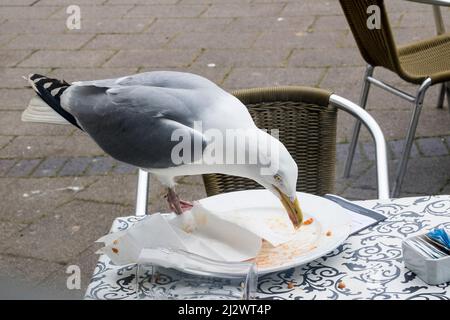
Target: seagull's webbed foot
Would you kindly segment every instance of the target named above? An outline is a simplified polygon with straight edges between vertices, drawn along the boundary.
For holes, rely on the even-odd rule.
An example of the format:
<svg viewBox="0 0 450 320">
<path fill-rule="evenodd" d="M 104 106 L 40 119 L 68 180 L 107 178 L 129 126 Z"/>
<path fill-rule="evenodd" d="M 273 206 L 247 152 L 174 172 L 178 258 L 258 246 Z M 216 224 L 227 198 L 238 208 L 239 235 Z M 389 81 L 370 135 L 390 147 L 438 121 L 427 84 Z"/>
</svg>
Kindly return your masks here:
<svg viewBox="0 0 450 320">
<path fill-rule="evenodd" d="M 168 188 L 167 199 L 169 206 L 169 208 L 177 214 L 182 214 L 182 213 L 191 209 L 193 205 L 189 202 L 188 201 L 180 200 L 180 199 L 176 193 L 173 188 Z"/>
</svg>

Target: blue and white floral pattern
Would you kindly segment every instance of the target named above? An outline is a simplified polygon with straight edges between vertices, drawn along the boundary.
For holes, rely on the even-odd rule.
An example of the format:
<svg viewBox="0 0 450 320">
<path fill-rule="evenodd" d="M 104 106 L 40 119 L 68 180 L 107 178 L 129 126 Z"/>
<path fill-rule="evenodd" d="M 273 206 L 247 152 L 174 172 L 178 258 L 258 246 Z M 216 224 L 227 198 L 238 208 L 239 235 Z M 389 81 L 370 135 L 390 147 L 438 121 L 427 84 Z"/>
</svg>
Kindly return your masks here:
<svg viewBox="0 0 450 320">
<path fill-rule="evenodd" d="M 423 233 L 437 226 L 444 227 L 450 230 L 450 196 L 428 196 L 424 197 L 395 199 L 390 201 L 373 200 L 357 202 L 362 205 L 387 215 L 388 219 L 348 238 L 346 242 L 325 256 L 306 265 L 266 275 L 259 277 L 257 298 L 264 299 L 439 299 L 450 300 L 450 283 L 434 286 L 428 285 L 405 267 L 402 260 L 401 242 L 404 238 Z M 118 267 L 112 264 L 106 256 L 101 255 L 86 294 L 86 299 L 136 299 L 136 265 Z M 124 230 L 140 218 L 134 217 L 123 217 L 115 220 L 111 231 Z"/>
</svg>

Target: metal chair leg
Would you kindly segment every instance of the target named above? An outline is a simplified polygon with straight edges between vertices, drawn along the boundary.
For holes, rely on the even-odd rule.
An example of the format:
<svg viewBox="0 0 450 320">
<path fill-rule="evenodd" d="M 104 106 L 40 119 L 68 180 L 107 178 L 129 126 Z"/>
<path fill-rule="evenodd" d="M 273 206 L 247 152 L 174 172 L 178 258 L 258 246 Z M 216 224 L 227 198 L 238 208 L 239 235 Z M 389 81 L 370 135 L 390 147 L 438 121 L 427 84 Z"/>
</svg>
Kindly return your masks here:
<svg viewBox="0 0 450 320">
<path fill-rule="evenodd" d="M 351 142 L 350 143 L 348 155 L 346 160 L 344 172 L 344 178 L 348 178 L 350 174 L 351 169 L 357 144 L 360 130 L 361 126 L 361 120 L 356 120 L 353 130 Z M 365 72 L 359 106 L 365 109 L 370 88 L 371 83 L 366 78 L 373 76 L 374 66 L 368 65 Z"/>
<path fill-rule="evenodd" d="M 427 78 L 421 85 L 418 90 L 415 103 L 415 107 L 413 113 L 410 125 L 407 133 L 406 140 L 401 159 L 392 191 L 392 197 L 398 197 L 405 174 L 410 153 L 414 139 L 417 126 L 423 104 L 424 97 L 427 90 L 431 85 L 431 79 Z"/>
<path fill-rule="evenodd" d="M 443 108 L 444 100 L 446 93 L 446 85 L 444 82 L 441 86 L 438 100 L 437 107 L 438 109 L 442 109 Z"/>
<path fill-rule="evenodd" d="M 148 172 L 145 171 L 141 169 L 139 169 L 138 178 L 136 198 L 136 202 L 135 215 L 138 216 L 143 216 L 147 214 L 148 198 L 148 194 L 149 176 Z"/>
</svg>

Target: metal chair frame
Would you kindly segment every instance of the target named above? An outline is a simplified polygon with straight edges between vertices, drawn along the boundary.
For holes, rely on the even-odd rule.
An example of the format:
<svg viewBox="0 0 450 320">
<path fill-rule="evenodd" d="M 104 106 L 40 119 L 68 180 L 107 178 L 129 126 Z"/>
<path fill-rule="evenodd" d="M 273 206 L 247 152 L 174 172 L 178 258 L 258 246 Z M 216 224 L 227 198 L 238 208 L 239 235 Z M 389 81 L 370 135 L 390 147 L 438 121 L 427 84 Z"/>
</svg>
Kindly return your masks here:
<svg viewBox="0 0 450 320">
<path fill-rule="evenodd" d="M 377 123 L 369 113 L 356 104 L 346 99 L 332 93 L 329 99 L 329 103 L 339 109 L 349 113 L 361 121 L 368 129 L 374 139 L 376 151 L 377 175 L 377 179 L 378 199 L 389 199 L 389 186 L 388 167 L 386 143 L 381 129 Z M 137 185 L 136 201 L 135 216 L 143 216 L 147 214 L 148 204 L 149 178 L 149 172 L 139 169 Z"/>
<path fill-rule="evenodd" d="M 410 154 L 413 143 L 418 122 L 423 105 L 425 94 L 432 84 L 431 78 L 425 79 L 419 86 L 415 95 L 407 93 L 373 77 L 374 67 L 369 64 L 366 69 L 363 80 L 363 84 L 359 102 L 360 106 L 365 109 L 366 107 L 369 91 L 372 84 L 414 104 L 414 108 L 408 129 L 405 143 L 400 162 L 397 169 L 391 195 L 393 197 L 398 197 L 400 193 L 402 184 L 404 180 Z M 349 178 L 359 135 L 361 124 L 357 119 L 354 127 L 350 144 L 349 151 L 344 170 L 344 178 Z M 439 0 L 433 0 L 433 11 L 437 34 L 440 35 L 445 33 L 445 26 L 443 22 L 442 13 L 439 6 Z M 441 84 L 437 108 L 443 108 L 446 93 L 450 112 L 450 83 L 446 82 Z"/>
<path fill-rule="evenodd" d="M 409 127 L 407 132 L 405 144 L 395 178 L 391 196 L 396 197 L 399 195 L 402 183 L 405 175 L 410 153 L 413 143 L 418 122 L 423 105 L 423 103 L 426 91 L 428 90 L 432 83 L 430 78 L 428 78 L 422 82 L 417 91 L 416 95 L 414 96 L 373 77 L 374 67 L 368 64 L 363 80 L 363 84 L 359 104 L 364 109 L 366 108 L 368 96 L 371 84 L 372 84 L 414 104 L 414 108 Z M 350 174 L 361 126 L 361 122 L 357 120 L 354 126 L 353 132 L 344 171 L 344 177 L 348 178 Z"/>
</svg>

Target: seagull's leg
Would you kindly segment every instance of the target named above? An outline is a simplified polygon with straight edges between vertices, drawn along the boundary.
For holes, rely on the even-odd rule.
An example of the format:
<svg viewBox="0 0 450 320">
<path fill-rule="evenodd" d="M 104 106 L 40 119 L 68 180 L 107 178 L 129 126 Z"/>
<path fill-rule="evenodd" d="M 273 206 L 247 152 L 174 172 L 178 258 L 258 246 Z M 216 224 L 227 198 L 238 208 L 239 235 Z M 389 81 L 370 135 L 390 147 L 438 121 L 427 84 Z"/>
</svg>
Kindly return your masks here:
<svg viewBox="0 0 450 320">
<path fill-rule="evenodd" d="M 177 214 L 182 214 L 183 212 L 191 209 L 193 205 L 189 202 L 188 201 L 180 200 L 173 188 L 168 188 L 167 199 L 170 209 L 172 210 Z"/>
<path fill-rule="evenodd" d="M 193 206 L 193 204 L 191 202 L 183 200 L 180 199 L 180 205 L 184 213 L 184 211 L 186 211 L 190 210 Z"/>
</svg>

